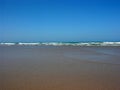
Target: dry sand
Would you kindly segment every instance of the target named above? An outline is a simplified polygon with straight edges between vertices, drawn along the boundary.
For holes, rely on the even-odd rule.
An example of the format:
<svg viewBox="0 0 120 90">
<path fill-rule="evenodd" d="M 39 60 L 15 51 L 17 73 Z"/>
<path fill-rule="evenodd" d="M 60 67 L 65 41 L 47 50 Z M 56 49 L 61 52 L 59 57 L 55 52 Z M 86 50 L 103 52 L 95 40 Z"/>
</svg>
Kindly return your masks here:
<svg viewBox="0 0 120 90">
<path fill-rule="evenodd" d="M 120 47 L 87 47 L 67 46 L 0 46 L 0 90 L 120 90 Z"/>
</svg>

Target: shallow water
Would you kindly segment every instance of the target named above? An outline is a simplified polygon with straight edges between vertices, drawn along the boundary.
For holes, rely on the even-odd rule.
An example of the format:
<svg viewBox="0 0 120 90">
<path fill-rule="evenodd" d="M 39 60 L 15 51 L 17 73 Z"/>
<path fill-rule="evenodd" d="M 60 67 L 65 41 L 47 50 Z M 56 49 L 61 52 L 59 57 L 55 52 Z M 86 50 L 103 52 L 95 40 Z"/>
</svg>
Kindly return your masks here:
<svg viewBox="0 0 120 90">
<path fill-rule="evenodd" d="M 67 57 L 79 59 L 81 60 L 81 59 L 85 61 L 97 62 L 101 63 L 112 64 L 120 64 L 120 48 L 118 47 L 119 48 L 112 47 L 114 48 L 110 47 L 112 48 L 108 47 L 104 48 L 103 47 L 99 48 L 101 47 L 96 48 L 92 47 L 90 48 L 84 49 L 89 51 L 87 52 L 79 52 L 81 51 L 77 52 L 76 51 L 74 52 L 66 52 L 63 54 Z"/>
</svg>

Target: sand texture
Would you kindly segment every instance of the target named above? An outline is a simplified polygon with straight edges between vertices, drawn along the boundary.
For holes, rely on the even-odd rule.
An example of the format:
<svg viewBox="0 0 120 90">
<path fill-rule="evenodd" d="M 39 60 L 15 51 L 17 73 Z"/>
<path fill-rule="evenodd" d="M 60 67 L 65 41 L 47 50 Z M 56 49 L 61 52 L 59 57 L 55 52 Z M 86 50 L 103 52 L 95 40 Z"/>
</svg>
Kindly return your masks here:
<svg viewBox="0 0 120 90">
<path fill-rule="evenodd" d="M 19 46 L 15 45 L 17 46 L 0 46 L 0 90 L 120 90 L 120 47 L 90 47 L 70 46 Z"/>
</svg>

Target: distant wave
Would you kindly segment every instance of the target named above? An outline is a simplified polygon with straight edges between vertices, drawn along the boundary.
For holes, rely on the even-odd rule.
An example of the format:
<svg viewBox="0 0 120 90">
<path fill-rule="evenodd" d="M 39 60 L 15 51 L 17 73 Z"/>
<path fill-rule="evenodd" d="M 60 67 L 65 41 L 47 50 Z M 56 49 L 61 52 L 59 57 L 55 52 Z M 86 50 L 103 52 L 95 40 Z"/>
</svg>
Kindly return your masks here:
<svg viewBox="0 0 120 90">
<path fill-rule="evenodd" d="M 38 45 L 36 46 L 45 45 L 60 46 L 120 46 L 120 42 L 50 42 L 38 43 L 40 42 L 36 43 L 24 43 L 18 42 L 20 43 L 0 43 L 0 45 L 5 45 L 9 46 L 14 45 L 31 45 L 35 46 Z"/>
</svg>

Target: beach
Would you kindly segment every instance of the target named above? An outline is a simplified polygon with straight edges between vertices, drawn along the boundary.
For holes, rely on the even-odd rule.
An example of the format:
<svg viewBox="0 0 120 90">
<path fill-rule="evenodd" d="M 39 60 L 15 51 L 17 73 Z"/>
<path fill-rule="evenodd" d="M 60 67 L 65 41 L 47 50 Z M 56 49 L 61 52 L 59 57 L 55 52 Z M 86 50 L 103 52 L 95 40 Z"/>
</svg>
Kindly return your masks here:
<svg viewBox="0 0 120 90">
<path fill-rule="evenodd" d="M 50 46 L 52 45 L 44 46 L 46 45 L 36 46 L 13 45 L 11 46 L 1 45 L 0 48 L 0 90 L 120 90 L 120 46 L 63 46 Z"/>
</svg>

